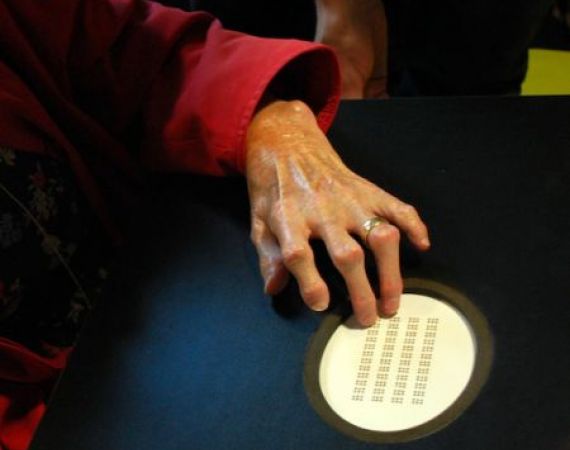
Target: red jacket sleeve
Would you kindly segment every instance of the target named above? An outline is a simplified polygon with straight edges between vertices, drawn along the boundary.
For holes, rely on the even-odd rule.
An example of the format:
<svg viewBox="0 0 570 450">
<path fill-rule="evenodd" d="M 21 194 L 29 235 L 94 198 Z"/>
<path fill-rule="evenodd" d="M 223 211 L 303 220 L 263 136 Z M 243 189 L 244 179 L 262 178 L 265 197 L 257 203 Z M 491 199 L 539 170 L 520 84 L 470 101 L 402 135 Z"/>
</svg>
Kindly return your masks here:
<svg viewBox="0 0 570 450">
<path fill-rule="evenodd" d="M 128 152 L 155 168 L 184 171 L 189 170 L 216 174 L 243 169 L 243 143 L 245 131 L 260 98 L 271 81 L 278 77 L 290 97 L 306 101 L 314 110 L 325 130 L 333 119 L 339 96 L 339 76 L 335 58 L 331 50 L 323 46 L 298 41 L 261 39 L 226 30 L 208 14 L 188 13 L 149 2 L 130 0 L 69 0 L 58 2 L 39 2 L 35 0 L 0 0 L 0 44 L 18 73 L 25 73 L 28 85 L 32 84 L 49 115 L 63 128 L 62 122 L 73 123 L 78 128 L 82 119 L 95 122 L 82 128 L 96 131 L 99 127 L 128 148 Z M 70 122 L 63 110 L 76 117 Z"/>
<path fill-rule="evenodd" d="M 271 81 L 284 97 L 302 99 L 312 107 L 322 128 L 326 131 L 333 119 L 338 101 L 338 78 L 335 59 L 329 49 L 300 41 L 273 40 L 261 39 L 222 29 L 218 22 L 212 22 L 203 37 L 203 43 L 198 51 L 185 43 L 176 58 L 157 78 L 146 110 L 147 132 L 143 148 L 145 159 L 153 165 L 170 169 L 206 168 L 209 173 L 218 173 L 222 167 L 243 170 L 245 160 L 243 152 L 245 132 L 257 105 Z"/>
<path fill-rule="evenodd" d="M 313 108 L 324 130 L 329 126 L 338 103 L 339 91 L 338 69 L 332 51 L 322 46 L 298 41 L 264 40 L 224 30 L 210 15 L 188 13 L 139 0 L 0 0 L 0 145 L 14 146 L 22 150 L 50 153 L 56 148 L 66 155 L 85 193 L 107 225 L 105 204 L 97 184 L 98 168 L 108 166 L 126 168 L 133 161 L 142 161 L 152 168 L 218 174 L 242 170 L 244 163 L 244 136 L 251 116 L 270 83 L 282 96 L 304 100 Z M 0 447 L 15 450 L 26 448 L 45 408 L 45 401 L 65 363 L 68 351 L 63 351 L 52 358 L 42 358 L 0 337 Z"/>
</svg>

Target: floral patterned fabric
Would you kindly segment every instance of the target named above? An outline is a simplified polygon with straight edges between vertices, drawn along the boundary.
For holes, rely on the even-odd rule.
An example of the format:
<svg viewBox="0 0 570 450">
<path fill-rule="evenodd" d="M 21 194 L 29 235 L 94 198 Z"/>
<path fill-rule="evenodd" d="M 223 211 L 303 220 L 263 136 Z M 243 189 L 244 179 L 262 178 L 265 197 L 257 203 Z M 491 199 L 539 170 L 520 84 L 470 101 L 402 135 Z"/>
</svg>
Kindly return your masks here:
<svg viewBox="0 0 570 450">
<path fill-rule="evenodd" d="M 49 353 L 55 347 L 68 347 L 74 343 L 82 321 L 105 277 L 101 264 L 105 257 L 105 235 L 75 184 L 74 176 L 65 163 L 43 156 L 0 147 L 0 336 L 19 342 L 39 354 Z"/>
</svg>

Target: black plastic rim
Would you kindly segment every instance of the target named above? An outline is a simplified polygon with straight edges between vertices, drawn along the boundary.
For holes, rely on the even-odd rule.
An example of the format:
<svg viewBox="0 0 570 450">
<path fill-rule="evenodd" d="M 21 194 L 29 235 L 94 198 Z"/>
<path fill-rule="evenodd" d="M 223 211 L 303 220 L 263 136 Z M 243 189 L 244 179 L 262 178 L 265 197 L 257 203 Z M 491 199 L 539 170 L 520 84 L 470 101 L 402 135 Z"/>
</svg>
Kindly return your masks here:
<svg viewBox="0 0 570 450">
<path fill-rule="evenodd" d="M 474 401 L 487 381 L 492 365 L 494 350 L 492 334 L 487 320 L 474 304 L 464 295 L 455 289 L 435 281 L 416 278 L 411 278 L 404 281 L 405 293 L 423 294 L 445 302 L 456 308 L 471 325 L 476 344 L 476 353 L 474 367 L 470 380 L 460 396 L 444 411 L 429 421 L 415 427 L 403 430 L 390 432 L 382 432 L 364 429 L 349 423 L 335 412 L 324 398 L 319 381 L 319 370 L 323 354 L 330 338 L 335 331 L 350 315 L 351 311 L 332 312 L 325 317 L 318 329 L 309 342 L 304 369 L 304 384 L 307 395 L 312 406 L 325 422 L 339 431 L 351 437 L 362 441 L 376 443 L 401 443 L 424 437 L 442 429 L 459 417 Z"/>
</svg>

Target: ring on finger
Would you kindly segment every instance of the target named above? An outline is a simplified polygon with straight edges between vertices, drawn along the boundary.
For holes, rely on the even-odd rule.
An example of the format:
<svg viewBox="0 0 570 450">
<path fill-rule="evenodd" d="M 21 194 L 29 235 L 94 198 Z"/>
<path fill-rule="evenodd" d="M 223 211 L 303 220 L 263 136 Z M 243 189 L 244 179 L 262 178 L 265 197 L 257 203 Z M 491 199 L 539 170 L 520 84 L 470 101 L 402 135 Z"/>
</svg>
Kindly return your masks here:
<svg viewBox="0 0 570 450">
<path fill-rule="evenodd" d="M 369 247 L 369 243 L 368 242 L 369 235 L 373 229 L 379 225 L 384 224 L 388 224 L 389 222 L 385 219 L 384 218 L 379 216 L 375 216 L 366 220 L 362 225 L 364 229 L 364 240 L 367 247 Z"/>
</svg>

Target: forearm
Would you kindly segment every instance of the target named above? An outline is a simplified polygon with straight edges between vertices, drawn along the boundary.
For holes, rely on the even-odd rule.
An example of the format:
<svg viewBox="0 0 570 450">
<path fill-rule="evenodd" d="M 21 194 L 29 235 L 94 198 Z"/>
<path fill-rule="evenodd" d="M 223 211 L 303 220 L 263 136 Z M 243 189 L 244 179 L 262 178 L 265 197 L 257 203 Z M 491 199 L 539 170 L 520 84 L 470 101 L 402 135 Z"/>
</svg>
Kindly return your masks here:
<svg viewBox="0 0 570 450">
<path fill-rule="evenodd" d="M 317 19 L 315 40 L 331 46 L 335 49 L 340 62 L 343 79 L 342 89 L 344 98 L 378 98 L 386 96 L 388 26 L 382 0 L 315 0 Z"/>
<path fill-rule="evenodd" d="M 360 17 L 364 17 L 371 11 L 383 5 L 381 0 L 315 0 L 315 4 L 318 20 L 342 21 L 356 16 Z"/>
</svg>

